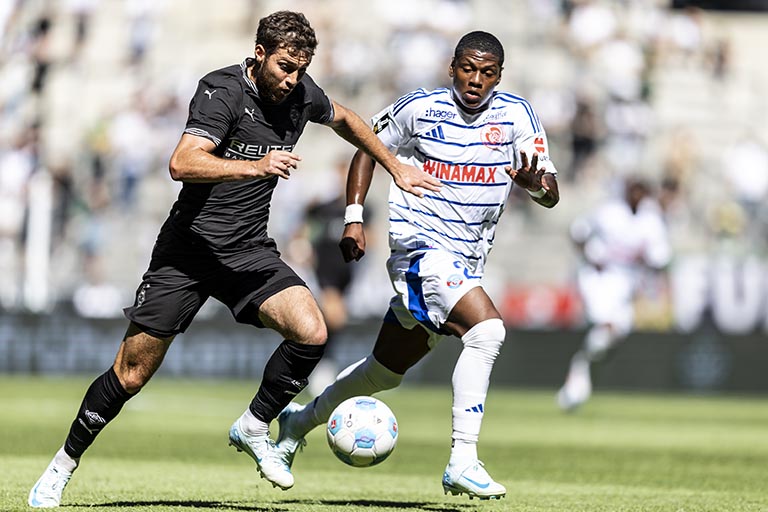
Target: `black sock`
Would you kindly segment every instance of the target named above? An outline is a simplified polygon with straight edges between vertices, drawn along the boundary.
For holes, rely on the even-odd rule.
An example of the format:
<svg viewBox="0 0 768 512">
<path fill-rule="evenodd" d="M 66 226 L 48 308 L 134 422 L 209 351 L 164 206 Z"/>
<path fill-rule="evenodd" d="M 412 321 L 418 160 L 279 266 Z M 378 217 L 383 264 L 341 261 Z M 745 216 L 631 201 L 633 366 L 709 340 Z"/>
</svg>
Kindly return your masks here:
<svg viewBox="0 0 768 512">
<path fill-rule="evenodd" d="M 325 345 L 308 345 L 289 340 L 284 340 L 271 356 L 265 367 L 261 385 L 249 407 L 254 416 L 268 424 L 272 421 L 293 398 L 304 389 L 308 383 L 308 378 L 321 358 L 325 349 Z"/>
<path fill-rule="evenodd" d="M 65 442 L 64 448 L 67 454 L 74 458 L 79 458 L 92 443 L 98 434 L 119 412 L 126 401 L 132 397 L 122 386 L 112 366 L 108 371 L 96 378 L 86 392 L 76 418 L 73 422 Z"/>
</svg>

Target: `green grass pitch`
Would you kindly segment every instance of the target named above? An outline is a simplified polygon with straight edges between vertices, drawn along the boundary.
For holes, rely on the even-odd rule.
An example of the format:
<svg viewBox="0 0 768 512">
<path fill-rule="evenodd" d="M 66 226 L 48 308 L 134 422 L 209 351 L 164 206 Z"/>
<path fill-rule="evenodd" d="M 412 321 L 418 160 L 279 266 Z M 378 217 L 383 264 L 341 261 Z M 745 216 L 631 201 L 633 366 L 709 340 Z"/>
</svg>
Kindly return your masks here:
<svg viewBox="0 0 768 512">
<path fill-rule="evenodd" d="M 228 510 L 264 512 L 425 510 L 439 512 L 508 511 L 709 511 L 768 512 L 768 397 L 709 397 L 600 393 L 579 413 L 565 416 L 554 407 L 553 391 L 491 389 L 479 450 L 488 470 L 509 489 L 504 501 L 482 501 L 444 495 L 439 481 L 449 453 L 450 417 L 450 387 L 420 388 L 410 385 L 381 395 L 399 418 L 400 436 L 397 448 L 387 462 L 372 468 L 358 469 L 345 466 L 329 452 L 322 429 L 314 430 L 294 466 L 296 487 L 283 493 L 259 478 L 250 459 L 227 445 L 227 432 L 232 421 L 243 411 L 256 388 L 255 383 L 239 381 L 184 381 L 156 378 L 97 439 L 67 488 L 63 501 L 66 510 L 111 511 L 150 511 Z M 0 382 L 0 511 L 26 510 L 26 494 L 64 438 L 90 378 L 38 378 L 2 376 Z"/>
</svg>

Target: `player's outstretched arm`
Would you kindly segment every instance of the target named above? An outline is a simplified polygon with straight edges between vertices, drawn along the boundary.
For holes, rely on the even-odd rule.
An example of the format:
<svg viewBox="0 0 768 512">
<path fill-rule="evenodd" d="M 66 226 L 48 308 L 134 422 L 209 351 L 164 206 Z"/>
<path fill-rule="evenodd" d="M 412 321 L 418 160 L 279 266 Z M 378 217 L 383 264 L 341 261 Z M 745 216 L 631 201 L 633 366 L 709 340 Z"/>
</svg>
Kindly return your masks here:
<svg viewBox="0 0 768 512">
<path fill-rule="evenodd" d="M 404 164 L 397 159 L 378 138 L 363 120 L 354 112 L 333 101 L 335 114 L 334 120 L 329 124 L 340 136 L 358 148 L 364 151 L 380 164 L 391 174 L 396 185 L 403 190 L 419 197 L 423 197 L 423 189 L 434 191 L 439 191 L 441 182 L 418 168 Z"/>
<path fill-rule="evenodd" d="M 345 214 L 345 226 L 339 245 L 345 262 L 358 261 L 365 255 L 366 243 L 363 225 L 363 206 L 372 181 L 375 164 L 374 160 L 362 150 L 358 150 L 351 160 L 346 183 L 346 198 L 347 208 Z"/>
<path fill-rule="evenodd" d="M 271 151 L 261 159 L 256 161 L 224 159 L 212 154 L 216 146 L 213 142 L 205 138 L 189 134 L 183 134 L 170 159 L 169 168 L 171 176 L 175 181 L 194 182 L 202 183 L 267 178 L 275 175 L 287 179 L 290 175 L 291 170 L 296 168 L 301 157 L 290 152 L 277 150 Z"/>
<path fill-rule="evenodd" d="M 534 201 L 543 206 L 551 208 L 559 202 L 559 190 L 555 174 L 546 172 L 546 169 L 538 167 L 538 153 L 534 153 L 530 164 L 527 155 L 524 151 L 520 151 L 521 165 L 520 169 L 514 169 L 510 166 L 506 166 L 505 170 L 516 185 L 526 190 Z"/>
</svg>

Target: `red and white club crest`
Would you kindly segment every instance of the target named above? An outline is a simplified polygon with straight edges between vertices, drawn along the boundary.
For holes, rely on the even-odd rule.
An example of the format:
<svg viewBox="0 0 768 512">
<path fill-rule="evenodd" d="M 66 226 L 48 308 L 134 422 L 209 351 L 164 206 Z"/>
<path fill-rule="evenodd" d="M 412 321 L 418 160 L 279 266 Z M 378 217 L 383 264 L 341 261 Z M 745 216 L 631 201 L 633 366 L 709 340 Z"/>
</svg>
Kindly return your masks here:
<svg viewBox="0 0 768 512">
<path fill-rule="evenodd" d="M 494 147 L 501 145 L 505 139 L 505 133 L 502 125 L 494 124 L 490 124 L 483 127 L 480 135 L 482 144 Z"/>
</svg>

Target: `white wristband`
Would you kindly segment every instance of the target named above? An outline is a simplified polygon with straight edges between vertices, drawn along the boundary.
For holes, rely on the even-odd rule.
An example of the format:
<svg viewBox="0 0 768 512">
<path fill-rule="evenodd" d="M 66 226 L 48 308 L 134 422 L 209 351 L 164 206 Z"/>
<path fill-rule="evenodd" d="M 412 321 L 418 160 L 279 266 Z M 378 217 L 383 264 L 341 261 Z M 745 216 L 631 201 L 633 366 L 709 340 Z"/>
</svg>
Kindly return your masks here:
<svg viewBox="0 0 768 512">
<path fill-rule="evenodd" d="M 546 195 L 547 191 L 542 186 L 542 188 L 535 192 L 528 190 L 527 191 L 530 196 L 534 198 L 541 198 Z"/>
<path fill-rule="evenodd" d="M 344 218 L 344 224 L 346 225 L 352 223 L 363 223 L 363 205 L 359 204 L 350 204 L 346 206 Z"/>
</svg>

